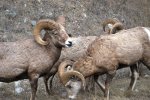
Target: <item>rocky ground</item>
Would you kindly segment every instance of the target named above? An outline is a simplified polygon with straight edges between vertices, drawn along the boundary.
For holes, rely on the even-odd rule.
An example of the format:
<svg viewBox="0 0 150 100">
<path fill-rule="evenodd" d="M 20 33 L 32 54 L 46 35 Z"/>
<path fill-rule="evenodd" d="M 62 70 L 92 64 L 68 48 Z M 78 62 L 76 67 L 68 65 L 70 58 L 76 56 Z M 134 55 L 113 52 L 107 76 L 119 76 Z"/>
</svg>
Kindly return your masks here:
<svg viewBox="0 0 150 100">
<path fill-rule="evenodd" d="M 114 79 L 111 85 L 110 94 L 110 100 L 149 100 L 150 96 L 150 77 L 148 76 L 147 76 L 143 78 L 140 78 L 137 82 L 136 86 L 134 90 L 131 94 L 127 93 L 126 94 L 126 90 L 129 84 L 130 79 L 126 77 L 127 78 L 124 78 Z M 0 90 L 0 100 L 29 100 L 31 92 L 29 82 L 26 80 L 23 81 L 22 80 L 20 86 L 21 88 L 22 89 L 20 93 L 16 93 L 15 91 L 15 87 L 14 83 L 12 83 L 6 84 L 6 83 L 1 85 Z M 64 89 L 65 88 L 60 87 L 56 87 L 54 86 L 52 90 L 53 91 L 49 97 L 45 91 L 45 88 L 42 79 L 40 79 L 39 84 L 39 86 L 37 94 L 37 100 L 67 100 L 66 97 L 66 93 Z M 87 92 L 81 91 L 79 95 L 78 96 L 77 100 L 101 100 L 103 99 L 103 95 L 102 91 L 98 88 L 96 84 L 95 83 L 95 88 Z M 55 84 L 54 82 L 53 84 Z"/>
<path fill-rule="evenodd" d="M 39 19 L 48 18 L 53 19 L 60 15 L 64 15 L 66 18 L 66 28 L 67 32 L 73 34 L 74 36 L 78 36 L 80 35 L 84 36 L 91 35 L 98 35 L 102 34 L 102 29 L 101 25 L 103 21 L 104 20 L 108 18 L 116 18 L 123 22 L 125 26 L 125 28 L 129 28 L 137 26 L 150 26 L 150 7 L 149 9 L 150 1 L 148 0 L 97 0 L 0 0 L 0 41 L 14 41 L 20 39 L 24 38 L 23 37 L 31 35 L 33 27 Z"/>
</svg>

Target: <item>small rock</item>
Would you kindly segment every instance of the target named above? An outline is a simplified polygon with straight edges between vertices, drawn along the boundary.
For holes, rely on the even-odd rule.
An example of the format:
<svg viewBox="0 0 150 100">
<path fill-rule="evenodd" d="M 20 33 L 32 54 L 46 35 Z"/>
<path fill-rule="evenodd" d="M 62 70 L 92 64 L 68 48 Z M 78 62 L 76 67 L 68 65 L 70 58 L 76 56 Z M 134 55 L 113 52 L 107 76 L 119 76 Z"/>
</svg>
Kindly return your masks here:
<svg viewBox="0 0 150 100">
<path fill-rule="evenodd" d="M 19 94 L 24 91 L 24 89 L 20 87 L 16 87 L 18 88 L 15 88 L 15 93 L 18 94 Z"/>
<path fill-rule="evenodd" d="M 82 16 L 86 18 L 87 17 L 86 13 L 82 13 Z"/>
<path fill-rule="evenodd" d="M 2 87 L 3 82 L 0 82 L 0 87 Z"/>
<path fill-rule="evenodd" d="M 54 14 L 51 12 L 49 12 L 48 15 L 51 16 Z"/>
<path fill-rule="evenodd" d="M 17 81 L 14 83 L 15 87 L 15 93 L 18 94 L 19 94 L 25 90 L 21 87 L 21 81 Z"/>
<path fill-rule="evenodd" d="M 24 23 L 28 22 L 27 21 L 27 18 L 24 18 Z"/>
<path fill-rule="evenodd" d="M 32 26 L 35 26 L 36 25 L 36 21 L 34 20 L 31 21 Z"/>
<path fill-rule="evenodd" d="M 125 89 L 124 88 L 120 88 L 121 91 L 125 91 Z"/>
<path fill-rule="evenodd" d="M 41 1 L 42 0 L 38 0 L 39 4 Z"/>
<path fill-rule="evenodd" d="M 10 17 L 13 17 L 14 18 L 17 14 L 15 10 L 8 10 L 7 8 L 6 13 L 6 15 Z"/>
<path fill-rule="evenodd" d="M 146 78 L 148 78 L 150 76 L 146 74 L 146 75 L 143 76 Z"/>
<path fill-rule="evenodd" d="M 24 4 L 24 7 L 28 6 L 26 5 L 28 4 Z"/>
<path fill-rule="evenodd" d="M 135 89 L 135 92 L 139 92 L 139 90 L 137 89 Z"/>
</svg>

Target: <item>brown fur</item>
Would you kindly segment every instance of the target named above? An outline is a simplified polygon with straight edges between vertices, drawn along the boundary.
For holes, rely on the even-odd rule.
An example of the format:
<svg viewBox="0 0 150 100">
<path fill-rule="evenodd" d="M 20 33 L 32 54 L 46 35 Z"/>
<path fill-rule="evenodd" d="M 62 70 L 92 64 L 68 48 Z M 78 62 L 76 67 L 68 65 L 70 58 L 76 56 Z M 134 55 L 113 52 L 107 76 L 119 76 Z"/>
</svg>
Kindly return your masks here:
<svg viewBox="0 0 150 100">
<path fill-rule="evenodd" d="M 37 86 L 37 84 L 38 78 L 45 75 L 49 73 L 51 69 L 54 64 L 59 58 L 61 51 L 62 47 L 66 46 L 65 45 L 65 42 L 68 37 L 68 36 L 64 29 L 63 31 L 61 30 L 63 26 L 61 24 L 57 23 L 59 25 L 56 27 L 50 27 L 50 28 L 51 34 L 46 33 L 43 40 L 47 42 L 47 45 L 39 45 L 41 44 L 33 39 L 28 39 L 23 41 L 9 42 L 0 42 L 0 66 L 0 81 L 3 82 L 11 82 L 24 79 L 29 79 L 31 86 L 32 90 L 32 94 L 30 100 L 35 100 L 35 97 L 38 84 Z M 44 23 L 47 23 L 49 26 L 44 27 L 42 26 L 42 28 L 50 29 L 49 28 L 50 24 L 48 19 L 48 22 L 45 21 Z M 43 30 L 41 28 L 41 27 L 38 27 L 40 29 L 37 29 L 37 26 L 36 25 L 34 30 Z M 57 30 L 53 30 L 53 28 L 55 29 Z"/>
<path fill-rule="evenodd" d="M 89 45 L 90 44 L 98 37 L 96 36 L 87 36 L 85 37 L 74 37 L 72 38 L 73 44 L 74 45 L 70 48 L 63 48 L 60 58 L 55 64 L 50 73 L 49 72 L 49 76 L 46 76 L 44 79 L 45 84 L 47 88 L 46 89 L 48 94 L 50 94 L 50 92 L 47 85 L 49 77 L 53 76 L 52 77 L 50 80 L 50 82 L 49 86 L 51 90 L 52 85 L 52 81 L 54 77 L 55 73 L 56 74 L 58 67 L 63 60 L 64 59 L 68 59 L 76 61 L 79 58 L 85 55 L 86 53 L 86 51 Z M 117 32 L 121 30 L 120 27 L 124 26 L 122 24 L 120 25 L 121 22 L 118 20 L 112 19 L 108 19 L 110 20 L 105 20 L 103 23 L 103 27 L 104 27 L 108 24 L 110 23 L 111 25 L 112 23 L 113 29 L 109 29 L 112 30 L 117 30 L 113 32 Z M 108 34 L 112 34 L 110 33 L 105 33 Z M 89 81 L 88 83 L 90 84 Z"/>
<path fill-rule="evenodd" d="M 109 85 L 117 70 L 118 69 L 122 68 L 122 66 L 120 67 L 119 65 L 126 65 L 123 67 L 127 67 L 128 64 L 129 66 L 133 68 L 136 63 L 136 62 L 141 61 L 150 69 L 150 41 L 148 35 L 144 30 L 144 29 L 140 27 L 135 27 L 137 28 L 127 29 L 129 30 L 124 30 L 115 34 L 104 36 L 102 36 L 94 40 L 89 46 L 87 50 L 86 56 L 83 57 L 76 61 L 73 65 L 73 70 L 78 71 L 83 74 L 84 77 L 86 78 L 90 76 L 96 75 L 107 74 L 107 77 L 105 83 L 105 88 L 103 88 L 104 94 L 105 97 L 109 98 Z M 63 78 L 63 76 L 60 76 L 60 78 Z M 67 71 L 66 73 L 63 74 L 67 74 Z"/>
<path fill-rule="evenodd" d="M 44 77 L 44 80 L 46 88 L 47 93 L 50 94 L 50 92 L 52 85 L 53 78 L 54 76 L 57 72 L 59 66 L 61 62 L 65 59 L 67 59 L 75 61 L 79 58 L 85 55 L 86 55 L 86 51 L 90 43 L 91 44 L 96 38 L 96 36 L 88 36 L 84 37 L 73 37 L 71 38 L 73 45 L 72 47 L 68 48 L 63 48 L 61 54 L 60 58 L 59 59 L 54 65 L 51 70 L 48 76 Z M 48 81 L 51 76 L 53 77 L 50 79 L 50 82 L 49 87 L 50 87 L 48 90 Z"/>
<path fill-rule="evenodd" d="M 143 51 L 147 50 L 149 46 L 149 41 L 147 38 L 147 34 L 145 34 L 142 28 L 138 27 L 137 28 L 129 29 L 130 30 L 121 31 L 121 33 L 118 33 L 114 35 L 106 36 L 102 36 L 94 41 L 89 46 L 87 50 L 87 56 L 83 58 L 85 62 L 89 61 L 89 57 L 91 57 L 91 62 L 86 64 L 86 62 L 84 65 L 82 60 L 77 61 L 74 66 L 74 69 L 77 70 L 82 71 L 82 72 L 84 75 L 85 76 L 89 76 L 88 74 L 84 74 L 84 73 L 88 71 L 82 70 L 83 69 L 82 67 L 86 66 L 87 64 L 91 66 L 92 65 L 94 65 L 92 69 L 94 73 L 96 69 L 97 73 L 98 72 L 104 71 L 115 70 L 117 69 L 119 64 L 122 64 L 131 65 L 145 57 L 143 57 Z M 84 66 L 80 67 L 79 68 L 80 64 L 83 64 Z M 144 45 L 145 43 L 148 43 L 145 48 Z M 98 68 L 100 70 L 98 71 L 97 70 Z M 79 63 L 79 67 L 78 65 Z"/>
</svg>

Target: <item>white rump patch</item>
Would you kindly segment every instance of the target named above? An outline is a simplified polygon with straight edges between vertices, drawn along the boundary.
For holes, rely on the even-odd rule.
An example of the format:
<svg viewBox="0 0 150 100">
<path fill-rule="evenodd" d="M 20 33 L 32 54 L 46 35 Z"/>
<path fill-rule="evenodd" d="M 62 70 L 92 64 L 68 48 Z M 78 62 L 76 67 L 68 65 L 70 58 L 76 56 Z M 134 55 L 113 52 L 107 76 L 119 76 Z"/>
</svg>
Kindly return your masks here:
<svg viewBox="0 0 150 100">
<path fill-rule="evenodd" d="M 150 30 L 144 27 L 143 28 L 144 30 L 148 35 L 150 41 Z"/>
</svg>

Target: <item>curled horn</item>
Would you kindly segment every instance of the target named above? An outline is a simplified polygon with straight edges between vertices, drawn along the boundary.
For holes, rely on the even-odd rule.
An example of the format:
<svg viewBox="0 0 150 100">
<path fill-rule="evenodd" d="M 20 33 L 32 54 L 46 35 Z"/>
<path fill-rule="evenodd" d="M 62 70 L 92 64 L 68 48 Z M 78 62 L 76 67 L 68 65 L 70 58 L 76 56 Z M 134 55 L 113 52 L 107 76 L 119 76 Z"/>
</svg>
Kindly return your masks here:
<svg viewBox="0 0 150 100">
<path fill-rule="evenodd" d="M 65 68 L 66 66 L 71 65 L 74 63 L 70 61 L 65 61 L 60 64 L 59 69 L 58 69 L 59 77 L 60 77 L 61 81 L 65 86 L 67 82 L 68 82 L 72 76 L 77 76 L 78 78 L 81 79 L 82 82 L 83 88 L 85 88 L 85 79 L 84 76 L 79 72 L 78 71 L 70 70 L 70 71 L 67 71 L 65 72 Z M 71 64 L 72 63 L 72 64 Z"/>
<path fill-rule="evenodd" d="M 114 34 L 118 31 L 125 29 L 124 28 L 122 23 L 119 22 L 113 25 L 111 31 L 110 29 L 110 34 Z"/>
<path fill-rule="evenodd" d="M 56 30 L 59 29 L 59 23 L 58 25 L 55 21 L 48 19 L 45 19 L 38 21 L 35 27 L 34 26 L 33 34 L 35 38 L 36 42 L 42 45 L 47 45 L 48 44 L 47 41 L 45 41 L 41 38 L 40 33 L 42 29 L 49 29 L 54 30 L 52 29 Z"/>
<path fill-rule="evenodd" d="M 124 29 L 123 25 L 119 20 L 115 19 L 107 19 L 103 22 L 102 27 L 103 25 L 103 30 L 105 33 L 106 29 L 105 30 L 106 26 L 106 25 L 111 24 L 112 26 L 113 27 L 109 27 L 109 29 L 108 33 L 110 34 L 114 34 L 118 31 Z"/>
</svg>

